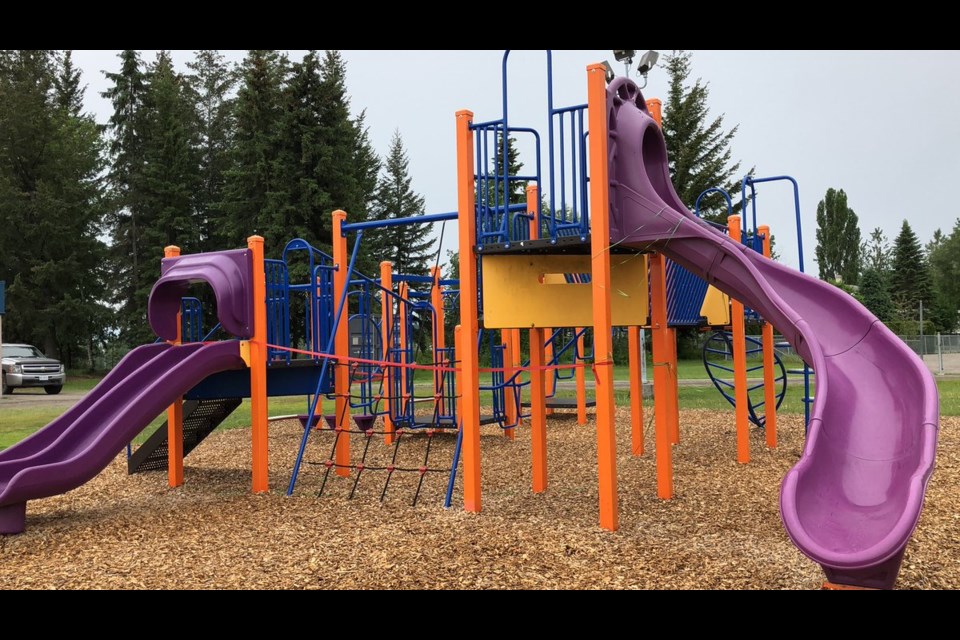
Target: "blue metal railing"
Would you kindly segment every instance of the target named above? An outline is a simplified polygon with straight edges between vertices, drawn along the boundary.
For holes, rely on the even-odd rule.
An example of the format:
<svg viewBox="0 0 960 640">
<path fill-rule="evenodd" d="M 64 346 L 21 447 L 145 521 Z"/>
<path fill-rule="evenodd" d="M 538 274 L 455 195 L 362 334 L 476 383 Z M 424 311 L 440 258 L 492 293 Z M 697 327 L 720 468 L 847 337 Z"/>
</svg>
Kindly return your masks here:
<svg viewBox="0 0 960 640">
<path fill-rule="evenodd" d="M 290 346 L 290 310 L 289 295 L 290 289 L 287 265 L 284 260 L 265 260 L 267 335 L 269 345 Z M 268 361 L 285 361 L 289 364 L 292 357 L 292 352 L 270 347 L 268 351 Z"/>
<path fill-rule="evenodd" d="M 181 342 L 188 343 L 200 342 L 203 338 L 202 326 L 203 316 L 203 306 L 199 299 L 192 297 L 185 297 L 181 299 Z"/>
</svg>

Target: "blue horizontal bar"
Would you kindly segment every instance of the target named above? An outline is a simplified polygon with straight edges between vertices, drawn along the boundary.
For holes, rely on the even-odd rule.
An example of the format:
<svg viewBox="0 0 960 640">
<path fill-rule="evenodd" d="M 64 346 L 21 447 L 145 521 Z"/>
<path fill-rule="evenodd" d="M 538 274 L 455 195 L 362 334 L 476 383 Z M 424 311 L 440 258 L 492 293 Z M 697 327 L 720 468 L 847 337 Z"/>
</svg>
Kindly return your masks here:
<svg viewBox="0 0 960 640">
<path fill-rule="evenodd" d="M 583 110 L 588 108 L 588 104 L 582 104 L 568 107 L 558 108 L 553 109 L 551 112 L 552 115 Z"/>
<path fill-rule="evenodd" d="M 512 212 L 522 212 L 526 213 L 527 209 L 527 203 L 518 203 L 516 204 L 512 204 L 506 207 L 507 211 Z M 495 213 L 501 213 L 505 210 L 503 206 L 496 206 L 494 207 L 486 206 L 484 207 L 486 214 Z"/>
<path fill-rule="evenodd" d="M 503 127 L 503 120 L 501 119 L 499 120 L 493 120 L 485 122 L 477 123 L 472 124 L 470 128 L 473 130 L 482 129 L 493 127 Z"/>
<path fill-rule="evenodd" d="M 344 235 L 348 233 L 359 231 L 399 226 L 422 224 L 457 220 L 458 216 L 458 212 L 448 212 L 445 213 L 380 220 L 369 221 L 342 225 L 341 229 Z"/>
<path fill-rule="evenodd" d="M 403 282 L 425 284 L 432 284 L 434 280 L 431 276 L 399 274 L 395 274 L 393 277 L 393 282 Z"/>
</svg>

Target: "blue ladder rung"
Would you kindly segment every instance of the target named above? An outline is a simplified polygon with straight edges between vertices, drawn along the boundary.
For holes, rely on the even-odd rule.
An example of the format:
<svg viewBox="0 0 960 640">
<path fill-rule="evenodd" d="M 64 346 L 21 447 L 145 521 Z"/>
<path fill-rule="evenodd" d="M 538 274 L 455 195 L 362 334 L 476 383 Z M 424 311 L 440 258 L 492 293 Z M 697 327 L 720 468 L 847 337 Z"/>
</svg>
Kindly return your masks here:
<svg viewBox="0 0 960 640">
<path fill-rule="evenodd" d="M 734 369 L 731 367 L 727 367 L 722 365 L 716 364 L 712 364 L 711 367 L 723 370 L 729 372 L 734 372 Z"/>
<path fill-rule="evenodd" d="M 705 349 L 710 353 L 713 353 L 723 355 L 732 355 L 729 351 L 716 349 L 714 348 L 709 348 Z"/>
</svg>

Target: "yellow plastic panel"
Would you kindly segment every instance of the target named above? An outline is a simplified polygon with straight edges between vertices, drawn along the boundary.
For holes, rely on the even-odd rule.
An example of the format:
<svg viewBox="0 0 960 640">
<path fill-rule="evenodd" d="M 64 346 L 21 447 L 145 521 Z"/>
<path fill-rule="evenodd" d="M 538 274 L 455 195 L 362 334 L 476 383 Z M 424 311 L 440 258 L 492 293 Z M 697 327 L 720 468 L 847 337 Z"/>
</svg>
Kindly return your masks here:
<svg viewBox="0 0 960 640">
<path fill-rule="evenodd" d="M 590 255 L 490 255 L 482 257 L 483 279 L 484 323 L 485 328 L 576 327 L 593 326 L 591 284 L 567 283 L 564 274 L 590 274 Z M 647 322 L 648 308 L 647 268 L 645 255 L 612 255 L 611 260 L 611 295 L 612 319 L 615 326 L 643 325 Z"/>
<path fill-rule="evenodd" d="M 727 326 L 731 324 L 730 305 L 730 297 L 711 285 L 709 286 L 700 311 L 700 315 L 706 318 L 708 325 L 717 327 L 722 326 Z"/>
</svg>

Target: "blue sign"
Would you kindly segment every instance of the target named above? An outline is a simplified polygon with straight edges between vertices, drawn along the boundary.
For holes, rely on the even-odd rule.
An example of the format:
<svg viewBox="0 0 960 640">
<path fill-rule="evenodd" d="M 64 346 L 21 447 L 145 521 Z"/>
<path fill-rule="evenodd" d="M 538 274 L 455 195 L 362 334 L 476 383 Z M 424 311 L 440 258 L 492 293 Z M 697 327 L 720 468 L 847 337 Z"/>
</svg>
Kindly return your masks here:
<svg viewBox="0 0 960 640">
<path fill-rule="evenodd" d="M 0 315 L 4 315 L 5 311 L 5 281 L 0 281 Z"/>
</svg>

